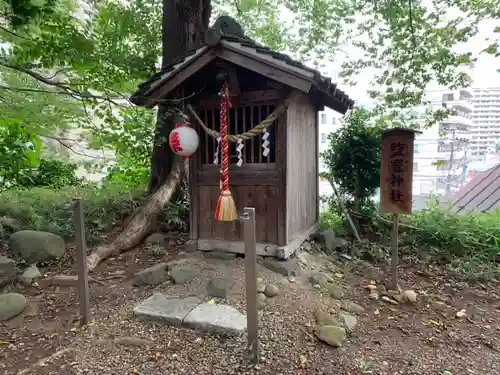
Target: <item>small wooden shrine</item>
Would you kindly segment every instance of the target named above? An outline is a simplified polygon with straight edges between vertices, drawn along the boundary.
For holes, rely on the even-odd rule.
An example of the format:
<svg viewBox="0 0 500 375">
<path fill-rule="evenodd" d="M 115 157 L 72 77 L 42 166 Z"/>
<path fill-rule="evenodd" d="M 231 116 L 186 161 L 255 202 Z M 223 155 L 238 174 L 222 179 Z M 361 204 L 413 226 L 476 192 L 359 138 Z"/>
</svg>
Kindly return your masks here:
<svg viewBox="0 0 500 375">
<path fill-rule="evenodd" d="M 318 197 L 318 112 L 326 106 L 343 114 L 355 103 L 326 77 L 283 54 L 258 44 L 246 37 L 238 24 L 230 17 L 220 17 L 205 35 L 205 44 L 143 83 L 131 99 L 137 105 L 153 107 L 162 100 L 183 98 L 181 105 L 199 136 L 200 142 L 198 150 L 190 159 L 189 174 L 191 193 L 190 233 L 191 244 L 201 250 L 217 249 L 244 254 L 243 225 L 240 221 L 225 222 L 216 220 L 214 214 L 220 193 L 220 117 L 219 78 L 222 73 L 226 77 L 231 105 L 228 117 L 229 149 L 229 173 L 230 189 L 239 213 L 246 207 L 255 207 L 256 216 L 257 254 L 287 259 L 318 227 L 319 210 Z"/>
</svg>

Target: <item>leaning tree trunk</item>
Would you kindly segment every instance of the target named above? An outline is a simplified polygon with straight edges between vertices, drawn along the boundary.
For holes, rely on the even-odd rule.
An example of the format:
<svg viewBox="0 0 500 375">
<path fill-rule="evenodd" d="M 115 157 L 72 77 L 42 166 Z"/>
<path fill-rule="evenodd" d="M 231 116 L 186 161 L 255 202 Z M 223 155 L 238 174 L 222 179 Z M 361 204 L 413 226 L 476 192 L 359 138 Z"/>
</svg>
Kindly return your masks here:
<svg viewBox="0 0 500 375">
<path fill-rule="evenodd" d="M 153 150 L 151 162 L 151 172 L 148 190 L 151 195 L 146 204 L 137 211 L 123 231 L 111 244 L 100 246 L 87 258 L 88 270 L 93 271 L 101 261 L 113 254 L 125 251 L 139 244 L 142 240 L 151 230 L 156 217 L 172 199 L 179 187 L 182 180 L 186 174 L 187 166 L 186 159 L 179 159 L 172 153 L 166 141 L 170 132 L 179 120 L 175 110 L 171 110 L 166 102 L 159 105 Z M 211 10 L 210 0 L 193 0 L 180 2 L 176 0 L 163 0 L 162 37 L 162 44 L 163 52 L 162 67 L 166 67 L 175 59 L 186 54 L 189 50 L 198 46 L 203 42 L 203 35 L 208 26 Z"/>
<path fill-rule="evenodd" d="M 187 159 L 183 158 L 176 158 L 172 169 L 166 181 L 147 201 L 139 210 L 118 237 L 110 244 L 99 246 L 87 257 L 88 270 L 93 271 L 100 262 L 113 254 L 122 252 L 138 245 L 143 238 L 148 234 L 152 227 L 156 216 L 171 199 L 177 190 L 181 181 L 187 170 Z"/>
</svg>

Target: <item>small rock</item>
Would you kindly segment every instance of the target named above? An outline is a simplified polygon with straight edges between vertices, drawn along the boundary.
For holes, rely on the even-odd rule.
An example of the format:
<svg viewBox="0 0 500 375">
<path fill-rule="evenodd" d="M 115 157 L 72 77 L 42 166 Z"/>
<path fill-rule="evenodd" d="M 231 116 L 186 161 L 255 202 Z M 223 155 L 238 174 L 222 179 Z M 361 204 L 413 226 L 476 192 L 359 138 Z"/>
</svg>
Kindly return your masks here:
<svg viewBox="0 0 500 375">
<path fill-rule="evenodd" d="M 36 264 L 32 265 L 28 268 L 22 273 L 21 278 L 26 284 L 30 285 L 37 279 L 42 278 L 42 275 L 36 265 L 34 265 Z"/>
<path fill-rule="evenodd" d="M 333 284 L 328 286 L 328 290 L 331 297 L 338 300 L 342 299 L 344 296 L 344 292 L 340 286 Z"/>
<path fill-rule="evenodd" d="M 337 348 L 341 347 L 346 338 L 346 332 L 344 328 L 336 326 L 331 326 L 327 325 L 323 326 L 317 328 L 315 332 L 317 337 L 322 341 L 331 346 Z"/>
<path fill-rule="evenodd" d="M 329 281 L 325 274 L 321 272 L 316 272 L 318 273 L 315 273 L 309 277 L 309 280 L 312 285 L 319 285 L 323 287 L 323 286 L 327 285 Z"/>
<path fill-rule="evenodd" d="M 344 310 L 351 313 L 360 314 L 364 313 L 365 309 L 361 306 L 353 302 L 346 302 L 342 308 Z"/>
<path fill-rule="evenodd" d="M 26 307 L 27 303 L 26 299 L 23 295 L 15 293 L 0 294 L 0 322 L 8 320 L 18 315 L 23 312 Z"/>
<path fill-rule="evenodd" d="M 399 304 L 397 303 L 399 302 L 389 297 L 384 295 L 384 296 L 381 297 L 381 300 L 388 303 L 395 305 Z"/>
<path fill-rule="evenodd" d="M 383 367 L 388 367 L 389 365 L 389 363 L 387 361 L 383 361 L 382 364 Z"/>
<path fill-rule="evenodd" d="M 261 310 L 265 308 L 266 307 L 266 303 L 263 301 L 258 301 L 257 304 L 258 310 Z"/>
<path fill-rule="evenodd" d="M 258 283 L 257 286 L 257 292 L 260 293 L 264 293 L 266 286 L 266 285 L 262 283 Z"/>
<path fill-rule="evenodd" d="M 352 332 L 356 326 L 357 324 L 357 319 L 356 317 L 346 313 L 342 312 L 340 315 L 340 317 L 342 321 L 344 326 L 348 331 Z"/>
<path fill-rule="evenodd" d="M 373 291 L 377 289 L 377 286 L 375 285 L 370 284 L 366 286 L 367 289 L 371 291 Z"/>
<path fill-rule="evenodd" d="M 146 238 L 145 243 L 147 245 L 151 245 L 156 244 L 163 245 L 165 242 L 165 238 L 168 236 L 164 233 L 158 232 L 159 233 L 154 233 L 150 235 Z"/>
<path fill-rule="evenodd" d="M 289 275 L 288 280 L 290 283 L 295 283 L 296 281 L 295 277 L 294 276 L 290 276 Z"/>
<path fill-rule="evenodd" d="M 285 261 L 269 258 L 265 258 L 263 262 L 263 266 L 269 269 L 274 272 L 278 273 L 284 276 L 289 276 L 296 275 L 297 265 L 297 261 L 295 258 L 284 260 Z"/>
<path fill-rule="evenodd" d="M 313 312 L 314 318 L 317 325 L 321 327 L 322 326 L 336 326 L 341 327 L 342 325 L 333 315 L 320 309 L 321 308 L 315 308 Z"/>
<path fill-rule="evenodd" d="M 230 291 L 234 284 L 233 280 L 222 278 L 216 278 L 209 281 L 207 285 L 207 293 L 209 296 L 221 298 L 227 298 Z"/>
<path fill-rule="evenodd" d="M 258 277 L 256 280 L 257 284 L 263 284 L 264 282 L 263 278 L 262 277 Z"/>
<path fill-rule="evenodd" d="M 267 296 L 263 293 L 257 293 L 257 301 L 259 301 L 264 302 L 267 298 Z"/>
<path fill-rule="evenodd" d="M 22 227 L 22 222 L 14 218 L 3 216 L 4 217 L 0 217 L 0 223 L 3 227 L 8 228 L 10 232 L 15 232 L 19 231 Z"/>
<path fill-rule="evenodd" d="M 8 284 L 15 280 L 19 271 L 16 265 L 14 260 L 11 259 L 4 256 L 0 255 L 0 287 Z"/>
<path fill-rule="evenodd" d="M 464 309 L 460 310 L 460 311 L 456 313 L 456 317 L 459 318 L 463 318 L 467 317 L 466 309 Z"/>
<path fill-rule="evenodd" d="M 417 301 L 417 294 L 412 290 L 406 290 L 403 294 L 404 299 L 412 303 L 416 303 Z"/>
<path fill-rule="evenodd" d="M 267 297 L 274 297 L 278 295 L 279 293 L 279 289 L 276 285 L 272 284 L 268 284 L 265 288 L 264 293 Z"/>
<path fill-rule="evenodd" d="M 200 274 L 199 270 L 194 268 L 187 265 L 178 265 L 180 266 L 175 266 L 170 269 L 170 277 L 175 284 L 183 284 L 191 280 L 196 277 Z"/>
<path fill-rule="evenodd" d="M 168 267 L 166 263 L 160 263 L 153 266 L 147 268 L 136 273 L 135 274 L 134 285 L 138 286 L 149 285 L 157 285 L 167 280 L 168 278 Z"/>
<path fill-rule="evenodd" d="M 374 291 L 369 294 L 369 298 L 373 300 L 378 300 L 379 298 L 379 294 L 375 291 Z"/>
</svg>

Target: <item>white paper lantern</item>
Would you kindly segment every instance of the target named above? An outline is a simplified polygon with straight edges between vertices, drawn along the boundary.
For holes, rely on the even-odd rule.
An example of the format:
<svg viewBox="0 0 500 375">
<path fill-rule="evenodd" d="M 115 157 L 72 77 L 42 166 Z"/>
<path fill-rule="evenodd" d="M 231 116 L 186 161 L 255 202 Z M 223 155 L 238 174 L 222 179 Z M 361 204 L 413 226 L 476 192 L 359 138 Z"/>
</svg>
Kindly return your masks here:
<svg viewBox="0 0 500 375">
<path fill-rule="evenodd" d="M 175 129 L 170 132 L 169 139 L 169 144 L 173 152 L 181 156 L 186 157 L 190 157 L 197 150 L 199 143 L 199 138 L 197 132 L 192 128 L 186 124 L 177 124 Z"/>
</svg>

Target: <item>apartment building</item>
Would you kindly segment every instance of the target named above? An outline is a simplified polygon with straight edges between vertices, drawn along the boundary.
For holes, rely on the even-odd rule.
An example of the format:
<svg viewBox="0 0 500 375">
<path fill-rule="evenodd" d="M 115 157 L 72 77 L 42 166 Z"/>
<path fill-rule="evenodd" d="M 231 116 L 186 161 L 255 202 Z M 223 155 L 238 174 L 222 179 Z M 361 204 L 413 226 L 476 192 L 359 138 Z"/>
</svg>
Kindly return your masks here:
<svg viewBox="0 0 500 375">
<path fill-rule="evenodd" d="M 471 153 L 475 156 L 483 156 L 489 153 L 500 151 L 500 87 L 491 87 L 489 88 L 474 88 L 473 91 L 474 94 L 473 99 L 474 110 L 472 116 L 474 123 L 472 130 Z"/>
<path fill-rule="evenodd" d="M 449 90 L 444 89 L 429 91 L 427 96 L 433 108 L 437 109 L 443 107 L 455 110 L 455 114 L 427 129 L 423 129 L 422 134 L 416 136 L 414 150 L 413 183 L 413 195 L 417 197 L 432 194 L 449 194 L 455 192 L 467 182 L 467 170 L 470 158 L 470 152 L 469 147 L 472 135 L 471 130 L 473 126 L 472 115 L 474 107 L 472 103 L 473 93 L 471 89 L 465 89 Z"/>
</svg>

